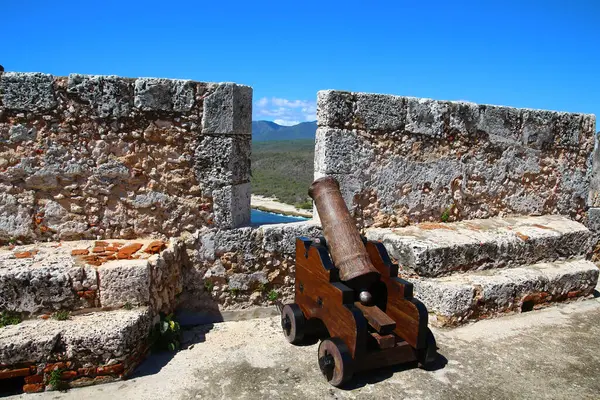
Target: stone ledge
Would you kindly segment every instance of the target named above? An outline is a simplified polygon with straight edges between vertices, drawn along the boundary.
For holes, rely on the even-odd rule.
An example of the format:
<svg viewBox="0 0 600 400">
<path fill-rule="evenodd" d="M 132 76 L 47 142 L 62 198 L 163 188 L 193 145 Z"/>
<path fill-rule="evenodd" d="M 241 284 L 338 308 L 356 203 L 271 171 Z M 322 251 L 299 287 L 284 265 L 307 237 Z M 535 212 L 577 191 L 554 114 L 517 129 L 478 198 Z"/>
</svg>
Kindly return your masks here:
<svg viewBox="0 0 600 400">
<path fill-rule="evenodd" d="M 7 366 L 22 363 L 56 362 L 62 360 L 76 360 L 82 364 L 89 363 L 100 365 L 108 364 L 112 360 L 123 361 L 130 352 L 135 349 L 146 340 L 150 331 L 152 317 L 148 307 L 138 309 L 95 312 L 72 316 L 69 320 L 64 321 L 36 319 L 24 321 L 16 325 L 11 325 L 0 329 L 0 365 Z"/>
<path fill-rule="evenodd" d="M 566 217 L 551 215 L 531 217 L 498 218 L 479 220 L 471 220 L 452 223 L 424 223 L 399 229 L 387 229 L 373 228 L 366 231 L 366 238 L 383 242 L 392 258 L 396 259 L 407 273 L 414 273 L 426 277 L 444 276 L 456 271 L 480 270 L 530 264 L 544 260 L 548 261 L 584 255 L 589 250 L 591 233 L 585 226 Z"/>
<path fill-rule="evenodd" d="M 181 274 L 182 245 L 177 238 L 169 243 L 146 239 L 134 241 L 113 240 L 95 241 L 78 241 L 58 243 L 45 243 L 0 249 L 0 310 L 32 315 L 60 310 L 74 310 L 97 307 L 150 306 L 156 311 L 171 312 L 175 306 L 175 297 L 182 291 Z"/>
<path fill-rule="evenodd" d="M 318 91 L 317 112 L 318 126 L 324 127 L 361 130 L 373 133 L 404 132 L 436 138 L 449 138 L 456 134 L 478 138 L 489 136 L 490 140 L 517 143 L 536 149 L 551 148 L 577 147 L 595 133 L 595 116 L 591 114 L 583 114 L 479 104 L 457 101 L 444 101 L 431 99 L 369 93 L 356 93 L 330 90 Z"/>
<path fill-rule="evenodd" d="M 452 326 L 471 320 L 484 319 L 512 312 L 528 311 L 549 303 L 588 296 L 592 294 L 598 282 L 599 271 L 594 263 L 584 260 L 574 260 L 563 262 L 540 263 L 524 267 L 501 270 L 481 271 L 447 277 L 428 279 L 409 279 L 414 284 L 415 296 L 425 304 L 432 316 L 429 322 L 436 326 Z"/>
<path fill-rule="evenodd" d="M 72 388 L 110 382 L 128 376 L 145 357 L 148 347 L 148 341 L 152 320 L 150 311 L 146 308 L 130 310 L 121 310 L 87 313 L 74 316 L 65 321 L 43 320 L 28 320 L 16 325 L 0 328 L 0 381 L 18 376 L 24 377 L 25 383 L 23 391 L 27 393 L 61 389 L 51 385 L 57 383 L 50 375 L 57 370 L 60 374 L 60 383 L 63 387 Z"/>
</svg>

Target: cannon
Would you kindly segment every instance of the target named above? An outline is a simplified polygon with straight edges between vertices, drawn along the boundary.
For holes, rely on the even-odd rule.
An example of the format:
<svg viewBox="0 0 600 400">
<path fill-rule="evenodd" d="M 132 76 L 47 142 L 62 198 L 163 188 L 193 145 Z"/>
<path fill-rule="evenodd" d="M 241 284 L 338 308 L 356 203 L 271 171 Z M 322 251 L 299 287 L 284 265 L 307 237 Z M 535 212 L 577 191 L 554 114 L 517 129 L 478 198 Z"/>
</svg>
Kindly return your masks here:
<svg viewBox="0 0 600 400">
<path fill-rule="evenodd" d="M 338 387 L 344 385 L 358 372 L 403 363 L 414 363 L 425 367 L 437 358 L 437 349 L 434 337 L 428 326 L 428 313 L 426 307 L 413 296 L 413 284 L 398 277 L 398 265 L 392 262 L 382 243 L 366 240 L 359 232 L 341 194 L 338 182 L 332 177 L 327 176 L 313 181 L 308 193 L 313 200 L 322 224 L 324 237 L 314 238 L 296 237 L 296 270 L 294 303 L 281 306 L 281 324 L 285 338 L 291 343 L 298 345 L 311 338 L 321 339 L 318 349 L 318 365 L 326 380 L 332 385 Z"/>
</svg>

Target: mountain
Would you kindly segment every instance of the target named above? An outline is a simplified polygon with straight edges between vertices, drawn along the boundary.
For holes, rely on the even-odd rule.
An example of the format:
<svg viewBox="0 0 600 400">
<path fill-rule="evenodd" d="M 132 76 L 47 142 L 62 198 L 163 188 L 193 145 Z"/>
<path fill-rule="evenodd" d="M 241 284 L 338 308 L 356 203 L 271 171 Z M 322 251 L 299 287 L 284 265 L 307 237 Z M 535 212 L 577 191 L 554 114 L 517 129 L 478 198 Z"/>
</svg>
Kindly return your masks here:
<svg viewBox="0 0 600 400">
<path fill-rule="evenodd" d="M 282 126 L 270 121 L 252 121 L 252 140 L 255 142 L 290 140 L 305 139 L 310 139 L 314 140 L 317 127 L 316 121 L 306 122 L 291 126 Z"/>
</svg>

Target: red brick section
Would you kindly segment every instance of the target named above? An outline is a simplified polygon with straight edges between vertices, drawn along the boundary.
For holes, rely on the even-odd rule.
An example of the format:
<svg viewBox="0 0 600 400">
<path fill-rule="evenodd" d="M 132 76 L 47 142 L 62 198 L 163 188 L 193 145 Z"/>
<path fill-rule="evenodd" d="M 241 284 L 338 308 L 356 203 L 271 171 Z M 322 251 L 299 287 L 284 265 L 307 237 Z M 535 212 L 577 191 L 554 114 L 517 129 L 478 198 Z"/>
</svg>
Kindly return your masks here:
<svg viewBox="0 0 600 400">
<path fill-rule="evenodd" d="M 86 249 L 75 249 L 71 251 L 71 255 L 73 256 L 88 255 L 89 253 L 90 252 Z"/>
<path fill-rule="evenodd" d="M 78 375 L 77 371 L 65 371 L 61 373 L 61 379 L 65 380 L 69 380 L 74 378 Z"/>
<path fill-rule="evenodd" d="M 36 393 L 44 391 L 44 384 L 40 383 L 38 384 L 25 384 L 23 387 L 23 391 L 26 393 Z"/>
<path fill-rule="evenodd" d="M 33 252 L 29 251 L 26 251 L 22 252 L 14 252 L 14 256 L 17 258 L 21 259 L 22 258 L 32 258 L 34 254 Z"/>
<path fill-rule="evenodd" d="M 51 364 L 47 364 L 43 371 L 45 373 L 49 373 L 53 371 L 54 370 L 61 370 L 66 368 L 68 366 L 63 362 L 56 362 L 58 363 Z"/>
<path fill-rule="evenodd" d="M 124 369 L 124 368 L 123 364 L 114 364 L 114 365 L 99 367 L 97 369 L 97 375 L 115 375 L 123 373 Z"/>
<path fill-rule="evenodd" d="M 160 240 L 156 240 L 148 244 L 144 251 L 145 252 L 149 254 L 156 254 L 163 250 L 163 249 L 167 247 L 165 242 Z"/>
<path fill-rule="evenodd" d="M 140 243 L 131 243 L 119 249 L 117 256 L 118 259 L 131 259 L 133 254 L 135 253 L 142 248 L 143 245 Z"/>
<path fill-rule="evenodd" d="M 44 377 L 43 375 L 33 375 L 25 377 L 25 382 L 26 384 L 30 384 L 43 383 Z"/>
<path fill-rule="evenodd" d="M 18 369 L 6 370 L 0 371 L 0 380 L 4 379 L 8 379 L 18 377 L 26 376 L 30 375 L 30 369 L 28 368 L 22 368 Z"/>
<path fill-rule="evenodd" d="M 96 241 L 94 246 L 97 247 L 106 247 L 110 245 L 107 242 L 103 241 Z"/>
</svg>

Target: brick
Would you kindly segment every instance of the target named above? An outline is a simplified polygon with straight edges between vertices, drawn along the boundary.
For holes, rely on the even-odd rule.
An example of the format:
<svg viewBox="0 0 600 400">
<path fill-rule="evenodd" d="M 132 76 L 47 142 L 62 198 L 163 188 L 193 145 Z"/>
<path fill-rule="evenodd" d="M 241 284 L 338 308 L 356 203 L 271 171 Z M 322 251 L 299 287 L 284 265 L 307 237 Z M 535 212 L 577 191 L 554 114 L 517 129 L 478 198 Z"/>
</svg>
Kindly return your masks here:
<svg viewBox="0 0 600 400">
<path fill-rule="evenodd" d="M 15 369 L 3 371 L 0 371 L 0 380 L 4 379 L 8 379 L 17 377 L 26 376 L 30 375 L 30 369 L 28 368 L 22 368 L 18 369 Z"/>
<path fill-rule="evenodd" d="M 33 253 L 29 251 L 26 251 L 22 252 L 15 252 L 14 255 L 15 257 L 20 259 L 23 258 L 31 258 L 33 257 Z"/>
<path fill-rule="evenodd" d="M 123 373 L 124 369 L 123 365 L 121 364 L 114 364 L 114 365 L 99 367 L 97 369 L 97 374 L 100 375 L 115 375 Z"/>
<path fill-rule="evenodd" d="M 77 372 L 79 376 L 95 376 L 96 374 L 96 367 L 91 367 L 89 368 L 79 368 Z"/>
<path fill-rule="evenodd" d="M 96 241 L 94 245 L 96 247 L 108 247 L 109 245 L 110 244 L 104 241 Z"/>
<path fill-rule="evenodd" d="M 106 248 L 101 246 L 96 246 L 98 247 L 94 247 L 92 250 L 93 253 L 102 253 L 104 252 Z"/>
<path fill-rule="evenodd" d="M 75 249 L 71 251 L 71 255 L 73 256 L 88 255 L 89 253 L 90 252 L 86 249 Z"/>
<path fill-rule="evenodd" d="M 130 257 L 144 246 L 140 243 L 132 243 L 123 247 L 118 251 L 117 256 L 118 259 L 127 259 L 132 258 Z"/>
<path fill-rule="evenodd" d="M 166 243 L 163 241 L 159 240 L 149 243 L 147 246 L 143 251 L 150 254 L 154 254 L 158 253 L 166 247 Z"/>
<path fill-rule="evenodd" d="M 23 387 L 23 391 L 26 393 L 34 393 L 43 392 L 45 387 L 44 386 L 43 384 L 39 383 L 37 384 L 25 384 Z"/>
<path fill-rule="evenodd" d="M 55 370 L 65 369 L 66 367 L 65 363 L 63 362 L 60 362 L 52 364 L 47 364 L 43 371 L 45 372 L 43 373 L 49 373 Z"/>
<path fill-rule="evenodd" d="M 78 374 L 77 371 L 72 371 L 72 370 L 70 371 L 65 371 L 61 373 L 61 379 L 66 380 L 72 379 L 76 377 L 77 377 Z"/>
<path fill-rule="evenodd" d="M 43 383 L 44 379 L 44 377 L 43 375 L 39 375 L 35 374 L 37 375 L 26 376 L 25 378 L 25 382 L 26 384 L 30 384 Z"/>
</svg>

